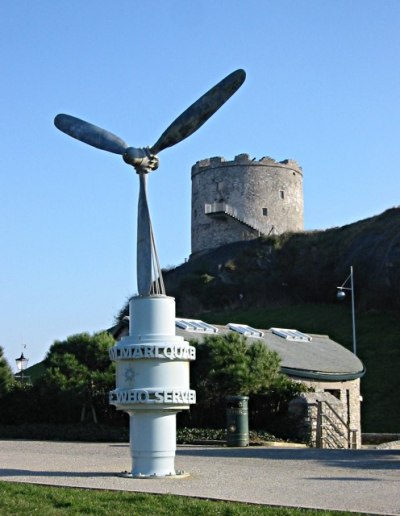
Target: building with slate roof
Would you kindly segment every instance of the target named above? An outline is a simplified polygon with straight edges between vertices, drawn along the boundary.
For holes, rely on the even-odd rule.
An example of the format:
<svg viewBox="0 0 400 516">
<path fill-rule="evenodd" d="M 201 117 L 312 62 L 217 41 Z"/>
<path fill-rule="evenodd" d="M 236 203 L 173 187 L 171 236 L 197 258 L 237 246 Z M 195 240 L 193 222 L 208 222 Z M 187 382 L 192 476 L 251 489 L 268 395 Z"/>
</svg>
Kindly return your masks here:
<svg viewBox="0 0 400 516">
<path fill-rule="evenodd" d="M 291 404 L 293 414 L 302 415 L 311 444 L 322 447 L 350 447 L 359 448 L 361 444 L 361 410 L 360 379 L 365 373 L 365 368 L 360 359 L 351 352 L 325 335 L 305 334 L 292 330 L 273 328 L 266 330 L 253 329 L 245 325 L 210 325 L 201 321 L 176 318 L 176 334 L 187 340 L 195 339 L 201 342 L 206 335 L 215 334 L 222 335 L 235 330 L 246 336 L 249 342 L 262 341 L 269 349 L 277 352 L 281 359 L 281 371 L 295 381 L 299 381 L 312 388 L 313 392 L 303 394 Z M 109 331 L 118 340 L 127 335 L 129 318 L 127 318 Z"/>
</svg>

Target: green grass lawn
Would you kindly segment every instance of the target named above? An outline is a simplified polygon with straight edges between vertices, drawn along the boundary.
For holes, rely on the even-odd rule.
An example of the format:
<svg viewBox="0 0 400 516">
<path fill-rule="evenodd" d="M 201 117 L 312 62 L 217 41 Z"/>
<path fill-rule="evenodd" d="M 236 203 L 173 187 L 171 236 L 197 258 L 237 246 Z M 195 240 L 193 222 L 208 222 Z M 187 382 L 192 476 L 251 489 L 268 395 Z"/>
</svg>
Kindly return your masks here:
<svg viewBox="0 0 400 516">
<path fill-rule="evenodd" d="M 73 515 L 83 514 L 100 516 L 105 515 L 153 516 L 164 515 L 183 516 L 218 515 L 225 516 L 248 515 L 306 516 L 321 515 L 340 515 L 351 514 L 346 512 L 324 511 L 261 506 L 219 501 L 212 501 L 169 495 L 154 495 L 138 493 L 43 486 L 31 484 L 0 482 L 0 515 L 21 515 L 40 514 L 40 516 L 68 514 Z"/>
<path fill-rule="evenodd" d="M 362 420 L 363 432 L 400 432 L 400 411 L 394 408 L 398 406 L 400 357 L 400 319 L 396 314 L 372 311 L 367 313 L 356 313 L 357 354 L 366 366 L 367 373 L 361 381 L 361 391 L 363 396 L 362 411 Z M 225 324 L 230 322 L 245 323 L 257 328 L 267 329 L 271 327 L 295 328 L 306 333 L 325 334 L 352 351 L 352 330 L 351 309 L 348 304 L 304 304 L 272 309 L 252 309 L 230 312 L 208 312 L 201 315 L 202 319 L 211 323 Z"/>
</svg>

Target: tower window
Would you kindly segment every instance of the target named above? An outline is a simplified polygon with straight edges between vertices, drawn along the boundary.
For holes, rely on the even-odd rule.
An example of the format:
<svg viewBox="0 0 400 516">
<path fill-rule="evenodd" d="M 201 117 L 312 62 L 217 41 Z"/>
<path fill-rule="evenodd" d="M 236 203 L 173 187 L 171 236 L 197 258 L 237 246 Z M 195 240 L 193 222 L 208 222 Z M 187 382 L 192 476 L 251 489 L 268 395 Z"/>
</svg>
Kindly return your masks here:
<svg viewBox="0 0 400 516">
<path fill-rule="evenodd" d="M 267 216 L 268 214 L 268 208 L 262 208 L 262 212 L 263 216 Z"/>
<path fill-rule="evenodd" d="M 280 190 L 279 193 L 280 199 L 281 199 L 283 200 L 285 196 L 285 194 L 284 190 Z"/>
</svg>

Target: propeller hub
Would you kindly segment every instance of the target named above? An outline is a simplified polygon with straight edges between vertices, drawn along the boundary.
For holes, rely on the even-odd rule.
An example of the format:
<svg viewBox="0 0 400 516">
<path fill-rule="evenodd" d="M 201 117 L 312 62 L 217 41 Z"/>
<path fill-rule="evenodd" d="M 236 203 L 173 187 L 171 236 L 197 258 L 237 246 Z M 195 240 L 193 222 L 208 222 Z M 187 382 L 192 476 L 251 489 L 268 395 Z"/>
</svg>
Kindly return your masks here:
<svg viewBox="0 0 400 516">
<path fill-rule="evenodd" d="M 159 161 L 158 157 L 154 154 L 152 154 L 148 148 L 140 148 L 128 147 L 125 151 L 123 155 L 123 160 L 128 164 L 132 165 L 135 169 L 137 173 L 148 173 L 152 171 L 157 169 L 159 165 Z"/>
</svg>

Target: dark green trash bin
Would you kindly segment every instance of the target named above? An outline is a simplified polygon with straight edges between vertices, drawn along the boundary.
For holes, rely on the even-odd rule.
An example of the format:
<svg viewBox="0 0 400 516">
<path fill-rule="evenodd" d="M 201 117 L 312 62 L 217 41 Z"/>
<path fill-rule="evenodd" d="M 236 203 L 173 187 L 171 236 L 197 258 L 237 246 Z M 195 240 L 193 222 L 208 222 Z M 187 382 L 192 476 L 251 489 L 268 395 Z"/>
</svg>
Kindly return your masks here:
<svg viewBox="0 0 400 516">
<path fill-rule="evenodd" d="M 227 407 L 226 411 L 227 423 L 227 446 L 243 447 L 249 445 L 248 407 L 249 396 L 230 396 L 226 398 Z"/>
</svg>

